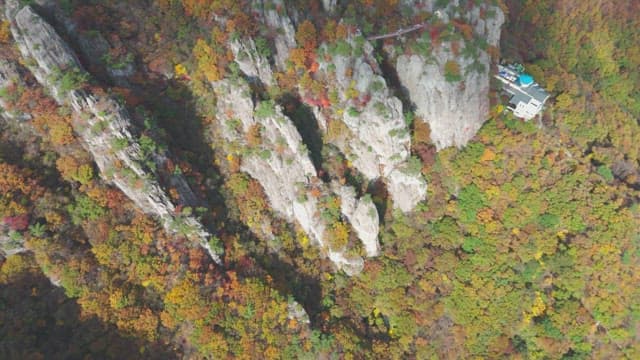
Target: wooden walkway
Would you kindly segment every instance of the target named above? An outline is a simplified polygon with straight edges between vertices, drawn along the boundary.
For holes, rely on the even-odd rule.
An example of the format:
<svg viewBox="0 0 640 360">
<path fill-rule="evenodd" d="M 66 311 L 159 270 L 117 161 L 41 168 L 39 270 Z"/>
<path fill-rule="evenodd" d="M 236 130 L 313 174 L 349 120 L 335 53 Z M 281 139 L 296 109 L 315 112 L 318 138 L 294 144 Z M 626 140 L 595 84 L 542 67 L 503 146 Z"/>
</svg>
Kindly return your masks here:
<svg viewBox="0 0 640 360">
<path fill-rule="evenodd" d="M 367 40 L 371 41 L 376 40 L 389 38 L 398 36 L 424 28 L 428 26 L 429 24 L 425 22 L 426 23 L 422 23 L 414 25 L 408 28 L 402 28 L 394 32 L 380 35 L 378 35 L 367 37 Z"/>
</svg>

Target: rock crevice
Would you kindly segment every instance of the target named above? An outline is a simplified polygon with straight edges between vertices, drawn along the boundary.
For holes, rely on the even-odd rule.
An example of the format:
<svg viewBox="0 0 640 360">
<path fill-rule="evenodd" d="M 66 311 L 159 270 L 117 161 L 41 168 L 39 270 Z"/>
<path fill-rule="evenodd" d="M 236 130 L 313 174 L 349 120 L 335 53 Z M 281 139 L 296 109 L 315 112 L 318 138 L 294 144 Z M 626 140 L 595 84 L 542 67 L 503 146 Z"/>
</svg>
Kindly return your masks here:
<svg viewBox="0 0 640 360">
<path fill-rule="evenodd" d="M 241 170 L 247 173 L 261 184 L 272 208 L 281 216 L 289 221 L 298 223 L 304 231 L 325 253 L 336 266 L 351 275 L 359 272 L 363 265 L 363 259 L 355 255 L 347 255 L 343 248 L 335 248 L 327 238 L 327 223 L 320 214 L 323 210 L 317 196 L 310 195 L 313 188 L 325 196 L 334 196 L 329 187 L 320 181 L 299 133 L 290 119 L 283 115 L 280 106 L 268 101 L 254 103 L 251 98 L 248 86 L 243 80 L 239 79 L 234 82 L 229 80 L 218 81 L 212 84 L 217 95 L 218 127 L 220 134 L 228 143 L 228 156 L 241 158 Z M 355 199 L 355 193 L 352 189 L 342 200 L 342 214 L 350 220 L 355 231 L 365 246 L 368 256 L 377 255 L 378 215 L 372 203 Z M 367 224 L 364 218 L 370 215 L 371 221 Z M 247 140 L 248 136 L 253 138 L 251 145 Z"/>
</svg>

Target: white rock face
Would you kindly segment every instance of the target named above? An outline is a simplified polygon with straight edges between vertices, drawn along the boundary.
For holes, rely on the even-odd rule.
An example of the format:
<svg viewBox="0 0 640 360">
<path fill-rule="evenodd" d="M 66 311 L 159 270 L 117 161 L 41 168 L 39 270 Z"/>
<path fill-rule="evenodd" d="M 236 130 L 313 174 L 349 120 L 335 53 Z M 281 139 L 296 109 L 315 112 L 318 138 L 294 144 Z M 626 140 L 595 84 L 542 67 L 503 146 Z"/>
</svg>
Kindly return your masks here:
<svg viewBox="0 0 640 360">
<path fill-rule="evenodd" d="M 254 41 L 251 39 L 239 40 L 231 41 L 229 45 L 234 55 L 235 61 L 239 66 L 240 70 L 250 77 L 259 79 L 264 84 L 268 86 L 274 85 L 273 74 L 271 67 L 267 59 L 259 54 Z"/>
<path fill-rule="evenodd" d="M 19 75 L 16 68 L 14 64 L 5 59 L 0 59 L 0 89 L 4 89 L 10 86 L 20 79 Z M 2 101 L 1 97 L 0 101 Z"/>
<path fill-rule="evenodd" d="M 413 210 L 416 204 L 423 200 L 426 195 L 426 185 L 420 174 L 412 174 L 406 165 L 395 169 L 387 175 L 387 188 L 397 208 L 404 212 L 408 212 Z"/>
<path fill-rule="evenodd" d="M 378 255 L 380 248 L 378 240 L 379 228 L 379 219 L 377 210 L 370 197 L 365 197 L 357 200 L 355 190 L 351 187 L 347 186 L 343 186 L 336 182 L 332 182 L 331 186 L 334 192 L 341 197 L 341 213 L 348 219 L 359 238 L 363 243 L 367 256 L 372 257 Z"/>
<path fill-rule="evenodd" d="M 24 247 L 24 241 L 21 236 L 17 237 L 12 237 L 8 231 L 3 224 L 0 224 L 0 260 L 21 253 L 29 251 L 28 249 Z"/>
<path fill-rule="evenodd" d="M 60 93 L 58 85 L 54 84 L 53 78 L 65 70 L 75 68 L 80 68 L 79 62 L 77 58 L 68 46 L 60 37 L 50 25 L 43 20 L 39 15 L 34 12 L 30 6 L 26 6 L 16 13 L 11 29 L 12 34 L 19 49 L 25 59 L 35 59 L 37 62 L 37 66 L 31 66 L 30 69 L 38 81 L 51 91 L 52 95 L 58 103 L 64 103 L 65 98 L 65 94 Z"/>
<path fill-rule="evenodd" d="M 313 185 L 323 187 L 318 181 L 315 169 L 299 134 L 290 119 L 283 115 L 280 107 L 271 103 L 259 103 L 254 106 L 247 84 L 239 79 L 235 84 L 228 80 L 212 83 L 217 96 L 217 117 L 220 122 L 221 135 L 231 143 L 239 144 L 245 154 L 232 154 L 232 156 L 241 156 L 241 170 L 247 173 L 261 184 L 272 208 L 285 219 L 297 222 L 300 226 L 319 247 L 325 250 L 328 257 L 340 269 L 351 275 L 359 273 L 364 265 L 361 257 L 348 257 L 343 253 L 343 249 L 331 249 L 325 238 L 326 223 L 319 215 L 320 210 L 316 197 L 306 195 Z M 260 129 L 260 144 L 250 147 L 245 139 L 248 133 L 257 128 Z"/>
<path fill-rule="evenodd" d="M 435 63 L 426 59 L 419 55 L 401 55 L 397 59 L 396 69 L 401 83 L 408 91 L 411 101 L 416 105 L 416 114 L 430 125 L 432 138 L 438 150 L 450 146 L 464 146 L 476 133 L 489 115 L 489 86 L 490 56 L 480 49 L 477 61 L 485 69 L 480 72 L 473 70 L 466 74 L 461 82 L 449 82 L 445 80 L 444 66 L 447 61 L 454 61 L 458 63 L 463 75 L 468 66 L 474 63 L 474 59 L 461 56 L 454 56 L 448 43 L 444 43 L 432 53 Z M 499 40 L 500 27 L 504 21 L 504 15 L 498 7 L 490 6 L 489 9 L 496 14 L 490 19 L 480 19 L 480 8 L 475 8 L 467 14 L 467 19 L 472 25 L 477 33 L 487 39 L 489 45 L 496 46 Z"/>
<path fill-rule="evenodd" d="M 71 105 L 75 114 L 74 129 L 82 138 L 84 147 L 91 153 L 100 170 L 102 178 L 112 182 L 120 189 L 144 212 L 159 217 L 167 231 L 182 233 L 205 248 L 217 263 L 221 263 L 220 257 L 210 247 L 208 243 L 210 235 L 198 221 L 191 217 L 180 217 L 175 212 L 175 207 L 157 181 L 153 173 L 143 167 L 145 156 L 128 129 L 131 123 L 129 115 L 125 109 L 110 97 L 93 95 L 81 90 L 63 91 L 59 81 L 53 80 L 60 69 L 80 69 L 80 65 L 75 56 L 50 25 L 48 24 L 27 5 L 16 14 L 12 33 L 24 58 L 35 60 L 35 65 L 29 66 L 37 80 L 51 92 L 58 103 Z M 121 150 L 115 150 L 113 145 L 118 142 L 126 144 Z M 182 179 L 177 182 L 186 184 L 186 180 Z"/>
<path fill-rule="evenodd" d="M 337 4 L 337 0 L 322 0 L 323 7 L 325 11 L 330 13 L 334 12 Z"/>
<path fill-rule="evenodd" d="M 335 144 L 367 179 L 372 180 L 381 177 L 389 182 L 391 174 L 404 167 L 410 155 L 410 142 L 409 129 L 405 122 L 401 101 L 390 93 L 384 78 L 379 75 L 380 71 L 373 55 L 373 48 L 370 43 L 365 41 L 362 56 L 349 56 L 335 55 L 330 62 L 320 62 L 320 71 L 330 75 L 330 67 L 335 67 L 336 86 L 340 98 L 338 104 L 334 104 L 334 116 L 340 118 L 351 132 L 351 136 L 337 140 Z M 426 183 L 420 174 L 415 174 L 413 181 L 403 181 L 405 187 L 390 186 L 389 191 L 393 201 L 394 207 L 406 212 L 410 211 L 426 197 Z M 324 130 L 327 126 L 323 117 L 317 116 L 320 128 Z M 358 99 L 349 98 L 349 91 L 357 90 Z M 354 41 L 349 41 L 352 47 L 358 46 Z M 338 108 L 343 110 L 342 115 L 337 112 Z M 375 68 L 369 64 L 374 64 Z"/>
<path fill-rule="evenodd" d="M 299 322 L 303 324 L 310 324 L 309 316 L 303 307 L 298 303 L 294 301 L 289 301 L 287 308 L 288 313 L 287 318 L 290 319 L 294 319 Z"/>
<path fill-rule="evenodd" d="M 286 6 L 282 0 L 254 0 L 253 7 L 261 13 L 263 22 L 270 28 L 278 30 L 274 37 L 275 51 L 274 58 L 276 66 L 281 70 L 286 69 L 286 64 L 290 50 L 296 47 L 295 30 L 291 19 L 287 14 Z M 280 14 L 278 11 L 280 8 Z"/>
<path fill-rule="evenodd" d="M 345 111 L 341 115 L 331 115 L 339 118 L 347 125 L 353 136 L 335 144 L 350 160 L 356 168 L 370 180 L 381 177 L 386 178 L 398 167 L 403 167 L 410 154 L 410 143 L 409 130 L 405 123 L 400 100 L 390 95 L 385 80 L 380 74 L 379 67 L 373 53 L 373 48 L 369 42 L 364 43 L 364 56 L 336 56 L 328 62 L 320 60 L 320 73 L 329 74 L 329 67 L 335 67 L 336 84 L 331 84 L 330 88 L 337 87 L 341 98 L 338 107 Z M 253 5 L 262 15 L 262 20 L 265 25 L 276 32 L 274 42 L 276 50 L 274 56 L 276 64 L 281 70 L 285 68 L 290 50 L 296 47 L 295 29 L 280 0 L 273 1 L 271 6 L 266 6 L 267 1 L 256 0 Z M 402 189 L 394 187 L 396 191 L 411 192 L 414 196 L 408 196 L 397 193 L 391 194 L 395 207 L 404 211 L 410 211 L 415 205 L 426 198 L 426 182 L 417 174 L 416 181 L 406 182 L 409 187 Z M 363 106 L 356 106 L 353 99 L 349 99 L 344 95 L 351 86 L 361 93 L 369 93 L 372 98 Z M 327 131 L 328 120 L 326 114 L 314 107 L 313 112 L 322 131 Z M 337 6 L 337 0 L 323 0 L 323 6 L 326 12 L 334 12 Z M 355 116 L 346 109 L 355 106 L 360 113 Z M 380 88 L 375 91 L 370 91 L 370 87 L 380 84 Z M 273 8 L 281 8 L 280 13 Z M 251 69 L 248 73 L 257 73 Z"/>
<path fill-rule="evenodd" d="M 22 81 L 14 63 L 5 59 L 2 59 L 2 55 L 0 55 L 0 92 L 4 91 L 7 96 L 11 95 L 12 88 L 21 85 Z M 9 120 L 27 120 L 31 118 L 31 115 L 14 110 L 11 111 L 7 110 L 9 104 L 6 99 L 0 96 L 0 118 L 4 117 Z"/>
</svg>

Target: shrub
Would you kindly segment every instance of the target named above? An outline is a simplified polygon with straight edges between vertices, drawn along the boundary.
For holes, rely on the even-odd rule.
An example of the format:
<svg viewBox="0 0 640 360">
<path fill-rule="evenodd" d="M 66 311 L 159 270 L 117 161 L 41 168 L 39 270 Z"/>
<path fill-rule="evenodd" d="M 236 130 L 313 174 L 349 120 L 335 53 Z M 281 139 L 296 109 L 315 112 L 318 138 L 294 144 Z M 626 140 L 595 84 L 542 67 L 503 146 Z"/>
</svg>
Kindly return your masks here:
<svg viewBox="0 0 640 360">
<path fill-rule="evenodd" d="M 93 178 L 93 169 L 91 165 L 87 164 L 83 164 L 78 167 L 77 172 L 74 178 L 77 181 L 84 185 L 88 184 Z"/>
<path fill-rule="evenodd" d="M 274 101 L 270 100 L 268 101 L 264 101 L 260 102 L 256 108 L 255 113 L 255 115 L 259 118 L 266 118 L 274 116 L 276 114 L 275 110 L 275 106 Z"/>
<path fill-rule="evenodd" d="M 8 21 L 0 21 L 0 43 L 8 43 L 10 38 L 10 22 Z"/>
<path fill-rule="evenodd" d="M 421 161 L 418 157 L 414 156 L 411 156 L 407 161 L 407 163 L 405 169 L 404 169 L 406 173 L 412 175 L 416 175 L 420 174 L 422 169 L 423 165 Z"/>
<path fill-rule="evenodd" d="M 348 110 L 348 115 L 352 117 L 357 117 L 361 114 L 360 113 L 355 107 L 350 107 Z"/>
<path fill-rule="evenodd" d="M 351 46 L 347 41 L 343 40 L 338 40 L 336 43 L 334 48 L 332 52 L 333 55 L 339 55 L 347 57 L 351 55 L 352 50 Z"/>
<path fill-rule="evenodd" d="M 385 86 L 383 81 L 379 80 L 374 80 L 370 85 L 370 91 L 373 92 L 377 92 L 383 89 L 384 87 Z"/>
<path fill-rule="evenodd" d="M 267 40 L 263 37 L 256 37 L 255 42 L 256 49 L 259 55 L 265 58 L 269 58 L 272 54 L 272 52 L 270 48 Z"/>
<path fill-rule="evenodd" d="M 408 127 L 412 126 L 413 123 L 415 119 L 415 114 L 411 111 L 407 111 L 409 112 L 404 113 L 404 119 L 405 123 Z"/>
<path fill-rule="evenodd" d="M 128 140 L 127 138 L 115 138 L 112 140 L 112 144 L 111 144 L 114 151 L 119 151 L 123 150 L 129 145 Z"/>
<path fill-rule="evenodd" d="M 445 80 L 449 82 L 456 82 L 462 80 L 461 72 L 460 71 L 460 67 L 458 63 L 452 60 L 450 60 L 445 63 L 444 71 L 445 69 Z"/>
<path fill-rule="evenodd" d="M 74 224 L 79 225 L 86 220 L 97 220 L 105 215 L 105 209 L 100 206 L 92 199 L 85 195 L 81 195 L 75 198 L 75 203 L 67 206 L 67 209 L 70 215 Z"/>
<path fill-rule="evenodd" d="M 73 90 L 81 88 L 89 79 L 88 74 L 76 67 L 71 68 L 73 69 L 67 69 L 63 74 L 54 73 L 54 77 L 56 77 L 60 91 L 65 94 Z"/>
<path fill-rule="evenodd" d="M 602 165 L 597 168 L 597 173 L 601 176 L 608 182 L 612 181 L 614 178 L 612 171 L 606 166 L 604 165 Z"/>
</svg>

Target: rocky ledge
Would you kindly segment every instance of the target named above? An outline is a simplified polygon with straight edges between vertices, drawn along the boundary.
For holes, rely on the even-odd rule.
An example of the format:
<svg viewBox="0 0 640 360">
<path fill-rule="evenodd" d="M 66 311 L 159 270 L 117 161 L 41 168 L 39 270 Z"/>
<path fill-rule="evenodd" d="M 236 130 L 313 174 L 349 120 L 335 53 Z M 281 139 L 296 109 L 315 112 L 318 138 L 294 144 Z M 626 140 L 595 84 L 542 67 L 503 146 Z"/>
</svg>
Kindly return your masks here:
<svg viewBox="0 0 640 360">
<path fill-rule="evenodd" d="M 210 235 L 195 218 L 177 213 L 176 208 L 158 182 L 153 171 L 145 167 L 144 163 L 148 155 L 155 159 L 162 159 L 162 154 L 143 154 L 137 140 L 130 132 L 131 120 L 125 108 L 109 96 L 96 94 L 79 89 L 88 78 L 75 55 L 50 25 L 28 5 L 17 11 L 16 1 L 7 1 L 6 16 L 13 19 L 11 31 L 25 62 L 38 81 L 48 90 L 60 105 L 70 105 L 74 112 L 73 128 L 83 140 L 83 145 L 92 155 L 104 179 L 113 183 L 127 195 L 137 206 L 140 210 L 158 217 L 168 231 L 182 234 L 205 248 L 217 263 L 221 263 L 220 255 L 213 250 L 209 244 Z M 194 199 L 189 186 L 178 186 L 182 190 L 181 199 Z M 185 179 L 173 179 L 179 184 L 183 185 L 187 184 Z"/>
<path fill-rule="evenodd" d="M 432 1 L 426 1 L 422 7 L 433 11 L 439 18 L 442 28 L 451 25 L 450 19 L 462 18 L 473 27 L 473 33 L 465 41 L 462 49 L 454 49 L 454 42 L 445 42 L 436 45 L 433 41 L 425 40 L 424 46 L 431 47 L 430 55 L 418 54 L 402 54 L 396 58 L 396 70 L 400 80 L 416 108 L 416 115 L 428 123 L 431 129 L 431 138 L 438 150 L 450 146 L 462 147 L 474 136 L 489 116 L 489 73 L 491 69 L 491 59 L 488 53 L 488 48 L 498 46 L 501 26 L 504 21 L 504 15 L 499 7 L 485 4 L 475 6 L 470 10 L 459 14 L 458 0 L 452 2 L 445 8 L 436 10 Z M 423 1 L 416 0 L 415 4 Z"/>
<path fill-rule="evenodd" d="M 363 260 L 360 256 L 348 254 L 343 245 L 337 244 L 328 238 L 329 226 L 327 217 L 320 214 L 325 210 L 321 205 L 321 199 L 337 196 L 340 202 L 340 212 L 349 222 L 364 246 L 367 256 L 375 256 L 378 251 L 378 214 L 370 199 L 356 199 L 354 189 L 334 184 L 333 189 L 319 179 L 300 135 L 291 120 L 283 115 L 279 106 L 270 101 L 254 102 L 251 98 L 249 88 L 243 79 L 217 81 L 213 84 L 217 97 L 217 116 L 220 135 L 226 140 L 228 157 L 237 157 L 241 159 L 241 170 L 247 173 L 261 184 L 272 208 L 281 216 L 290 221 L 298 223 L 305 232 L 323 251 L 336 266 L 351 275 L 359 272 L 363 265 Z"/>
</svg>

